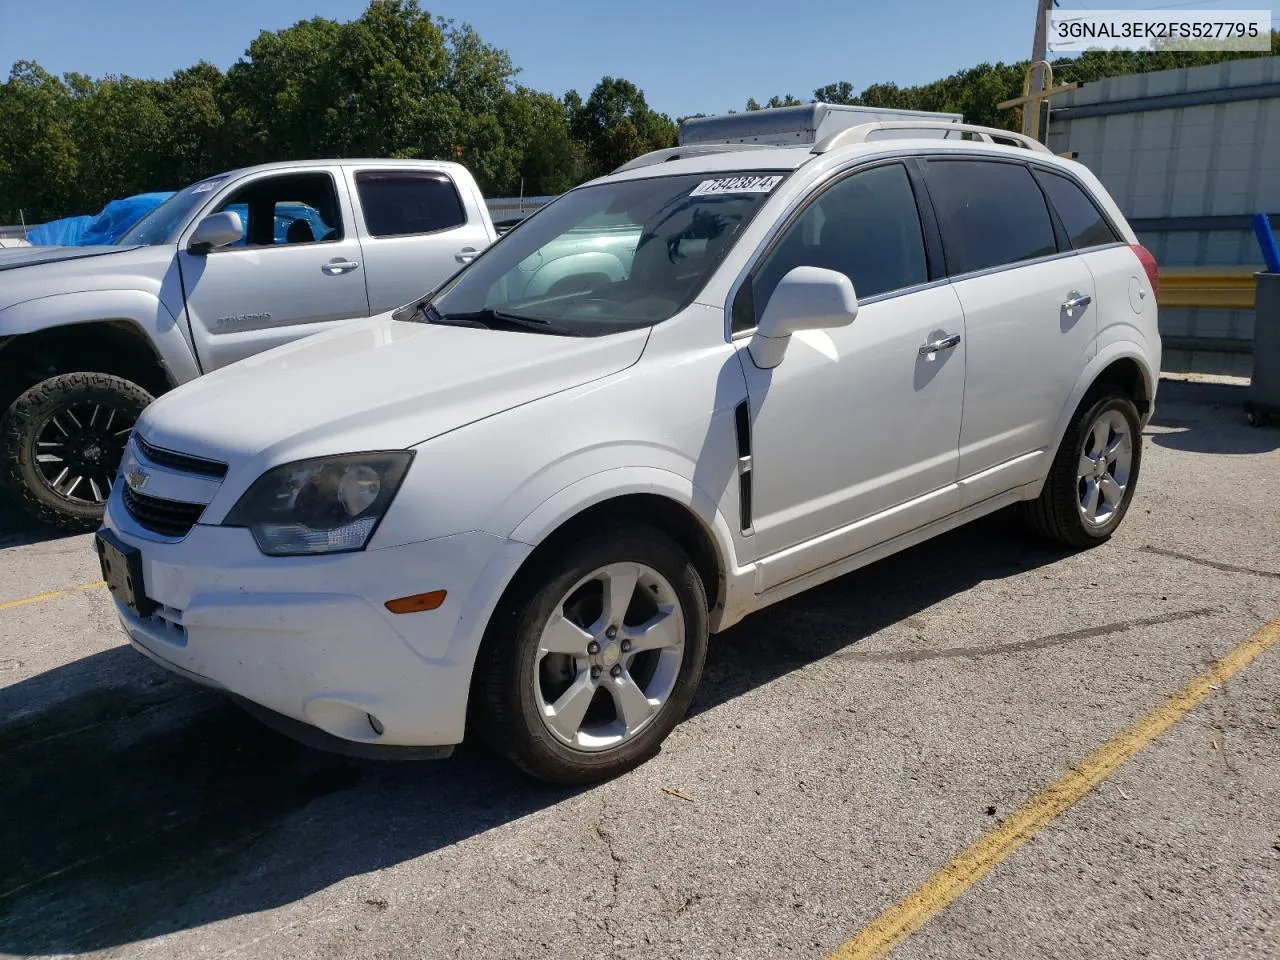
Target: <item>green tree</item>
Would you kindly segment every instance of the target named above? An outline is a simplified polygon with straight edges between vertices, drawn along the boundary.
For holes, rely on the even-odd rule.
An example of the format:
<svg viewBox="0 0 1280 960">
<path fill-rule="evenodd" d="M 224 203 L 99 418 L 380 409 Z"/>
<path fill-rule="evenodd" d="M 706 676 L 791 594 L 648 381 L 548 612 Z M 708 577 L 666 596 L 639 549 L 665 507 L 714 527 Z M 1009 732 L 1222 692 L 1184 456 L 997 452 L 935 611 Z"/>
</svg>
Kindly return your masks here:
<svg viewBox="0 0 1280 960">
<path fill-rule="evenodd" d="M 604 173 L 645 152 L 676 145 L 678 132 L 675 124 L 667 115 L 657 113 L 649 108 L 642 91 L 630 81 L 605 76 L 593 90 L 587 101 L 574 111 L 570 122 L 571 132 L 585 147 L 592 176 Z M 571 92 L 573 99 L 578 94 Z"/>
<path fill-rule="evenodd" d="M 789 94 L 784 97 L 773 96 L 762 106 L 758 101 L 753 98 L 748 99 L 745 109 L 748 111 L 754 111 L 769 108 L 774 108 L 801 105 L 802 101 Z"/>
<path fill-rule="evenodd" d="M 823 86 L 814 91 L 814 97 L 816 101 L 834 104 L 851 104 L 854 99 L 854 90 L 852 84 L 846 81 L 842 81 Z"/>
<path fill-rule="evenodd" d="M 20 213 L 29 225 L 63 214 L 75 189 L 80 172 L 77 148 L 71 122 L 71 94 L 64 83 L 31 61 L 20 61 L 13 66 L 8 79 L 0 88 L 0 222 L 18 223 Z"/>
<path fill-rule="evenodd" d="M 511 181 L 498 185 L 495 192 L 510 195 L 520 193 L 522 183 L 524 195 L 545 195 L 563 193 L 583 179 L 583 159 L 570 134 L 566 104 L 553 96 L 521 86 L 507 96 L 500 113 L 507 147 L 516 164 Z"/>
</svg>

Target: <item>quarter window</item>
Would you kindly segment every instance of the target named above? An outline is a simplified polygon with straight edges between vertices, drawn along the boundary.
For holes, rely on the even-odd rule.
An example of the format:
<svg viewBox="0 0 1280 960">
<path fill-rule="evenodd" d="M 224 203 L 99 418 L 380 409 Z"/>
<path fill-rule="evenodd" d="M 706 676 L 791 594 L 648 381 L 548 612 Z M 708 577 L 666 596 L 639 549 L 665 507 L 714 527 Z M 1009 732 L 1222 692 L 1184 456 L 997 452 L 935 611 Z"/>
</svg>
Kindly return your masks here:
<svg viewBox="0 0 1280 960">
<path fill-rule="evenodd" d="M 1007 265 L 1055 253 L 1057 248 L 1053 227 L 1043 195 L 1027 167 L 1017 163 L 968 160 L 929 160 L 928 165 L 929 193 L 939 220 L 949 273 L 953 275 Z"/>
<path fill-rule="evenodd" d="M 1037 174 L 1066 230 L 1073 249 L 1080 249 L 1114 243 L 1120 239 L 1092 199 L 1074 182 L 1063 176 L 1041 170 Z"/>
<path fill-rule="evenodd" d="M 855 173 L 827 189 L 790 225 L 754 274 L 747 299 L 735 305 L 733 328 L 735 333 L 756 325 L 780 279 L 797 266 L 817 266 L 848 275 L 860 300 L 928 281 L 928 270 L 924 239 L 913 191 L 905 166 L 894 163 Z"/>
<path fill-rule="evenodd" d="M 367 231 L 372 237 L 379 238 L 431 233 L 458 227 L 467 222 L 461 199 L 453 183 L 445 174 L 425 171 L 364 171 L 356 174 L 356 183 Z"/>
</svg>

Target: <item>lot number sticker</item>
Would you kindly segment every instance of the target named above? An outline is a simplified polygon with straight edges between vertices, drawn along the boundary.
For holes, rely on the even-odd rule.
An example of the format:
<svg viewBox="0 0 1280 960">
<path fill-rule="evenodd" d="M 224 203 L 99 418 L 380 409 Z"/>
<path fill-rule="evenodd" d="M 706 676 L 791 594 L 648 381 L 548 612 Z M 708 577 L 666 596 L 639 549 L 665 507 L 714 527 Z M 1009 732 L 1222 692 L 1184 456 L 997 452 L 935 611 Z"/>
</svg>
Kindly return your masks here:
<svg viewBox="0 0 1280 960">
<path fill-rule="evenodd" d="M 784 178 L 778 174 L 769 176 L 742 176 L 702 181 L 689 195 L 696 196 L 736 193 L 768 193 Z"/>
</svg>

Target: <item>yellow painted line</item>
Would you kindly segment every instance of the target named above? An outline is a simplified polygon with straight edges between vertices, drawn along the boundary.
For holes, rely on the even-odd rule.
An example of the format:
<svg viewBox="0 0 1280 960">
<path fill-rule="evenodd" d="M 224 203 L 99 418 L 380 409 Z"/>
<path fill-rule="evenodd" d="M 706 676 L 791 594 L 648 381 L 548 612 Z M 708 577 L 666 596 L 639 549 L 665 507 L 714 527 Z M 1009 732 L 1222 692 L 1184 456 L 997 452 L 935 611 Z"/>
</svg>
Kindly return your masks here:
<svg viewBox="0 0 1280 960">
<path fill-rule="evenodd" d="M 870 960 L 883 957 L 1005 859 L 1193 709 L 1212 692 L 1280 640 L 1280 618 L 1276 618 L 1232 650 L 1160 706 L 1111 738 L 1058 780 L 1030 798 L 1001 825 L 987 833 L 944 866 L 917 889 L 885 911 L 829 956 L 828 960 Z"/>
<path fill-rule="evenodd" d="M 105 581 L 101 581 L 85 584 L 62 590 L 48 592 L 24 598 L 0 603 L 0 610 L 4 610 L 23 606 L 47 600 L 55 599 L 105 586 Z"/>
</svg>

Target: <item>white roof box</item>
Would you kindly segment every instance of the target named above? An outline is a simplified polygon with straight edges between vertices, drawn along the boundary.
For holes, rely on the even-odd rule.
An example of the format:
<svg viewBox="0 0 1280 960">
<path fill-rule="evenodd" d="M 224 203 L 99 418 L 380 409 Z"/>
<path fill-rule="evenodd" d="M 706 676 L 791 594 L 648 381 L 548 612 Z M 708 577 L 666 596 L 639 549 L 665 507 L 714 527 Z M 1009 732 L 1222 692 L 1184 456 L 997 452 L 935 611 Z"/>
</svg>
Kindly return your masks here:
<svg viewBox="0 0 1280 960">
<path fill-rule="evenodd" d="M 897 121 L 915 119 L 963 123 L 962 114 L 829 104 L 819 102 L 796 106 L 765 109 L 713 116 L 687 119 L 680 124 L 679 141 L 680 146 L 739 143 L 781 146 L 813 145 L 834 133 L 857 125 L 880 121 Z M 945 130 L 922 131 L 921 136 L 945 137 Z"/>
</svg>

